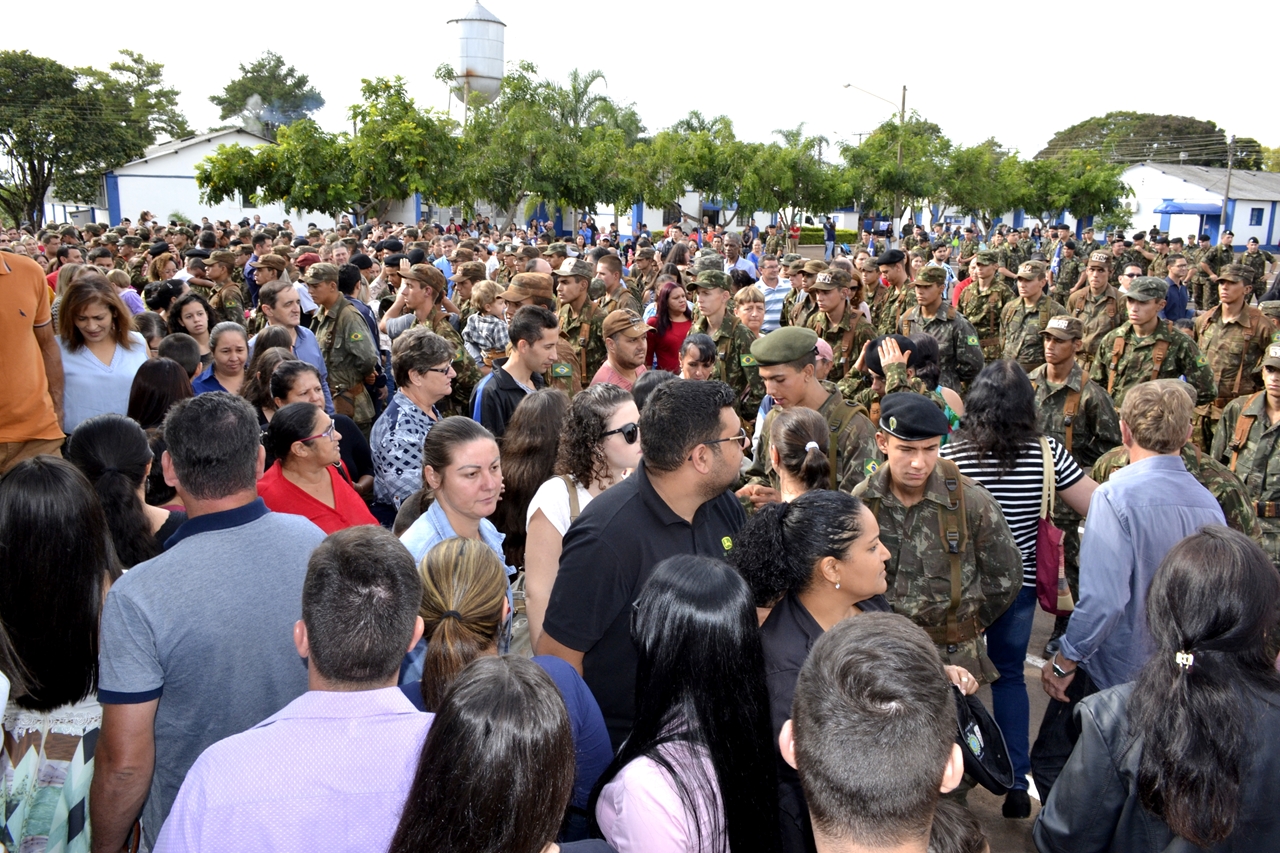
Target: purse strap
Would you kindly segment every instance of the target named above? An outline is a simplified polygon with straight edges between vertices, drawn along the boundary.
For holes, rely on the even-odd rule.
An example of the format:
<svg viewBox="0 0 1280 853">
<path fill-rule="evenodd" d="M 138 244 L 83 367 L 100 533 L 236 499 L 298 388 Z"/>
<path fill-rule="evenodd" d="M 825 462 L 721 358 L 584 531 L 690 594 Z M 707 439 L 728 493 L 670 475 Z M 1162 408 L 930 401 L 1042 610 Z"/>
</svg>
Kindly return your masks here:
<svg viewBox="0 0 1280 853">
<path fill-rule="evenodd" d="M 1053 515 L 1055 496 L 1055 475 L 1052 454 L 1047 438 L 1042 435 L 1039 440 L 1042 455 L 1043 469 L 1042 496 L 1040 511 L 1040 517 L 1044 519 L 1051 519 Z"/>
</svg>

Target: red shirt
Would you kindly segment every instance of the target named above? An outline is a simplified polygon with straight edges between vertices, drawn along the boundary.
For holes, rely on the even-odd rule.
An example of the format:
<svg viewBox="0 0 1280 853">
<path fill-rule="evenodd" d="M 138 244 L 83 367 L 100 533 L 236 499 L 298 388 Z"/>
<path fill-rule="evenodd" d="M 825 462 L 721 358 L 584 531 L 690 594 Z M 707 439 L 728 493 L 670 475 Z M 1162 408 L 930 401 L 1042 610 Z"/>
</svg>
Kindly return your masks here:
<svg viewBox="0 0 1280 853">
<path fill-rule="evenodd" d="M 954 288 L 951 297 L 951 302 L 954 307 L 958 307 L 958 303 L 963 290 L 969 286 L 973 280 L 971 277 L 958 282 Z"/>
<path fill-rule="evenodd" d="M 332 465 L 328 468 L 333 490 L 335 506 L 331 508 L 285 478 L 281 463 L 278 459 L 258 483 L 258 495 L 272 511 L 305 516 L 328 534 L 348 527 L 366 524 L 377 525 L 377 521 L 372 515 L 364 501 Z"/>
<path fill-rule="evenodd" d="M 648 319 L 647 323 L 652 329 L 648 332 L 649 364 L 656 357 L 657 369 L 668 371 L 679 375 L 681 371 L 679 352 L 681 345 L 691 330 L 692 322 L 688 319 L 677 322 L 671 322 L 665 334 L 660 337 L 656 329 L 658 320 L 656 316 Z"/>
</svg>

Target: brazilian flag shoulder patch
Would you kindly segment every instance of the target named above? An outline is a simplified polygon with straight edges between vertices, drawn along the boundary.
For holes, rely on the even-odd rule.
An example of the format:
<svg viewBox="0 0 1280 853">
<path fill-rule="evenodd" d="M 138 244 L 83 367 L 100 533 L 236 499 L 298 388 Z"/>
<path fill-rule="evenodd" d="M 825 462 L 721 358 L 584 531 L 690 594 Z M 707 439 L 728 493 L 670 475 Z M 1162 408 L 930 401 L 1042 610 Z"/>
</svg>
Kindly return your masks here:
<svg viewBox="0 0 1280 853">
<path fill-rule="evenodd" d="M 1208 361 L 1206 356 L 1202 353 L 1197 356 L 1195 362 L 1197 367 L 1201 367 L 1206 366 Z"/>
<path fill-rule="evenodd" d="M 864 475 L 869 476 L 874 475 L 878 470 L 878 463 L 873 459 L 866 459 L 864 462 Z"/>
<path fill-rule="evenodd" d="M 1280 330 L 1272 335 L 1271 340 L 1272 343 L 1280 343 Z"/>
<path fill-rule="evenodd" d="M 758 362 L 755 357 L 749 354 L 742 354 L 740 357 L 740 364 L 744 367 L 758 367 Z"/>
<path fill-rule="evenodd" d="M 356 331 L 358 332 L 352 332 L 349 336 L 349 340 L 354 342 L 359 341 L 364 339 L 363 333 Z"/>
<path fill-rule="evenodd" d="M 551 369 L 551 375 L 555 378 L 568 378 L 572 376 L 572 366 L 567 363 L 554 363 Z"/>
<path fill-rule="evenodd" d="M 971 335 L 967 337 L 966 342 L 968 346 L 979 346 L 979 340 L 976 335 Z"/>
</svg>

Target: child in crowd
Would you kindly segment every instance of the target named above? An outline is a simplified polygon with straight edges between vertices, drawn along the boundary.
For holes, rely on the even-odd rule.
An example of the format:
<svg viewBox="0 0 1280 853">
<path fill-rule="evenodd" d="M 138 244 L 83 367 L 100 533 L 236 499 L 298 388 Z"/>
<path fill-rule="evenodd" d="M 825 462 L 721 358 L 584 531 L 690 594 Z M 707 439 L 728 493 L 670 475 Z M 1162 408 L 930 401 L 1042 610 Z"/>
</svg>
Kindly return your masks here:
<svg viewBox="0 0 1280 853">
<path fill-rule="evenodd" d="M 484 372 L 492 368 L 494 359 L 504 357 L 509 340 L 506 321 L 503 317 L 503 303 L 498 297 L 502 287 L 491 281 L 486 280 L 477 283 L 472 292 L 472 304 L 478 310 L 469 317 L 462 333 L 465 348 Z"/>
</svg>

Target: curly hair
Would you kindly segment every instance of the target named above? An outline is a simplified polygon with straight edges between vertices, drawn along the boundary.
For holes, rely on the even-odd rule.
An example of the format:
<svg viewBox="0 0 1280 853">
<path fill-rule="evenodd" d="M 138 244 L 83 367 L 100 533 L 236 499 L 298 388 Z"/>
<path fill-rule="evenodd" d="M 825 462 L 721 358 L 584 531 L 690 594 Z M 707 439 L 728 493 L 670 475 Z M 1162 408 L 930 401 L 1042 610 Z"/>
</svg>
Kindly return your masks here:
<svg viewBox="0 0 1280 853">
<path fill-rule="evenodd" d="M 609 472 L 608 462 L 603 450 L 603 436 L 610 418 L 625 401 L 633 399 L 631 394 L 615 385 L 601 383 L 585 389 L 572 399 L 560 438 L 559 448 L 554 470 L 555 474 L 569 474 L 585 489 L 594 482 L 606 480 Z"/>
<path fill-rule="evenodd" d="M 956 442 L 972 442 L 980 458 L 996 461 L 1000 477 L 1013 469 L 1026 449 L 1028 442 L 1034 442 L 1041 434 L 1036 421 L 1035 392 L 1026 373 L 1015 361 L 1002 359 L 987 364 L 974 380 L 965 399 L 965 415 L 955 437 Z"/>
</svg>

